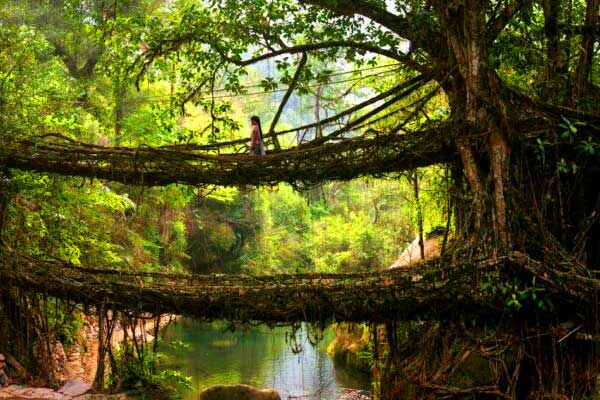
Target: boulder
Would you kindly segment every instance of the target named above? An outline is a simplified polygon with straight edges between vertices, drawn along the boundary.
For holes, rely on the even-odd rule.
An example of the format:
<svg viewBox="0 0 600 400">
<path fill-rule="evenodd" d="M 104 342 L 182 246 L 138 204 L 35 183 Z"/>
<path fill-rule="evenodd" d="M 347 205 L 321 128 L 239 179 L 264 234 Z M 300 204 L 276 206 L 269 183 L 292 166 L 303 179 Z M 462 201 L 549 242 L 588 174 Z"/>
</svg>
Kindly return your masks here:
<svg viewBox="0 0 600 400">
<path fill-rule="evenodd" d="M 259 389 L 246 385 L 234 385 L 228 386 L 220 385 L 211 387 L 203 391 L 199 396 L 199 400 L 281 400 L 280 396 L 275 390 L 269 389 Z"/>
<path fill-rule="evenodd" d="M 67 396 L 73 397 L 80 396 L 87 393 L 92 389 L 92 385 L 81 380 L 70 380 L 66 381 L 62 388 L 57 391 L 57 392 Z"/>
</svg>

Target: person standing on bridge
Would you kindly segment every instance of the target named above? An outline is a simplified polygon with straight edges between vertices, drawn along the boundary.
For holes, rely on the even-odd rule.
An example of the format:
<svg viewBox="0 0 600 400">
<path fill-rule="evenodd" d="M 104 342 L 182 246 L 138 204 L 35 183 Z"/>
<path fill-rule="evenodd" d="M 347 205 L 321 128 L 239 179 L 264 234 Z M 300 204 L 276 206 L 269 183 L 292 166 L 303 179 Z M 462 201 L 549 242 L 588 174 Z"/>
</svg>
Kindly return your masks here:
<svg viewBox="0 0 600 400">
<path fill-rule="evenodd" d="M 262 130 L 260 120 L 258 116 L 252 116 L 250 120 L 251 122 L 251 127 L 250 148 L 249 155 L 265 155 L 266 153 L 265 146 L 264 146 Z"/>
</svg>

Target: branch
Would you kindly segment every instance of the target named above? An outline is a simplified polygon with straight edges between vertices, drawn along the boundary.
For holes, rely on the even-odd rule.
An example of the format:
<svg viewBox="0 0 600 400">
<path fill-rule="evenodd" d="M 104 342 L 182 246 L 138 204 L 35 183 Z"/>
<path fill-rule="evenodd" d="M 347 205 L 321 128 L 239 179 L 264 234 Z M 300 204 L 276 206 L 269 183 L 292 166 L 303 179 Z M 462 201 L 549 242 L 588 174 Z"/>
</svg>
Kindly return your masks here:
<svg viewBox="0 0 600 400">
<path fill-rule="evenodd" d="M 365 101 L 345 110 L 345 111 L 331 117 L 321 120 L 320 123 L 313 123 L 282 131 L 276 132 L 277 135 L 285 134 L 313 128 L 321 124 L 321 125 L 336 121 L 344 117 L 362 109 L 369 105 L 373 104 L 405 89 L 411 88 L 415 85 L 422 86 L 430 79 L 424 75 L 420 75 L 413 78 L 404 83 Z"/>
<path fill-rule="evenodd" d="M 390 130 L 390 133 L 396 133 L 404 128 L 425 106 L 441 89 L 441 86 L 438 86 L 425 96 L 421 99 L 417 100 L 415 109 L 401 122 Z"/>
<path fill-rule="evenodd" d="M 406 19 L 390 12 L 366 0 L 355 0 L 351 2 L 324 0 L 301 0 L 298 2 L 312 5 L 323 9 L 327 9 L 337 15 L 346 16 L 360 15 L 369 19 L 407 39 L 411 39 L 410 28 Z"/>
<path fill-rule="evenodd" d="M 228 62 L 238 66 L 247 66 L 265 60 L 280 56 L 286 54 L 294 54 L 334 48 L 349 48 L 367 51 L 375 54 L 379 54 L 403 63 L 408 62 L 415 63 L 404 54 L 372 45 L 368 43 L 364 43 L 344 40 L 334 40 L 325 42 L 305 44 L 288 47 L 286 47 L 245 60 L 241 60 L 235 59 L 227 55 L 224 50 L 215 44 L 214 47 L 223 59 Z"/>
<path fill-rule="evenodd" d="M 584 32 L 581 41 L 577 66 L 573 75 L 574 86 L 572 92 L 575 99 L 581 98 L 589 89 L 590 83 L 588 78 L 592 70 L 594 47 L 596 40 L 594 30 Z M 585 22 L 586 26 L 596 26 L 600 28 L 598 24 L 600 21 L 600 0 L 587 0 Z"/>
<path fill-rule="evenodd" d="M 187 94 L 185 98 L 181 101 L 180 108 L 181 114 L 185 116 L 185 105 L 201 91 L 206 85 L 210 80 L 210 78 L 206 78 L 196 86 L 192 91 Z"/>
<path fill-rule="evenodd" d="M 300 3 L 309 4 L 322 9 L 325 9 L 339 16 L 347 16 L 360 15 L 388 29 L 403 38 L 408 39 L 411 43 L 412 49 L 422 48 L 432 55 L 438 54 L 442 51 L 444 51 L 442 37 L 440 33 L 434 30 L 433 24 L 424 26 L 426 34 L 423 38 L 423 32 L 417 32 L 412 25 L 407 17 L 403 17 L 392 13 L 368 0 L 357 0 L 349 2 L 332 0 L 299 0 Z"/>
<path fill-rule="evenodd" d="M 494 18 L 488 23 L 487 32 L 487 41 L 490 46 L 498 36 L 514 16 L 526 5 L 531 3 L 531 0 L 514 0 L 512 3 L 508 4 L 500 14 Z"/>
<path fill-rule="evenodd" d="M 592 23 L 583 25 L 573 25 L 559 24 L 558 29 L 562 32 L 566 34 L 579 35 L 587 35 L 585 34 L 594 35 L 600 35 L 600 25 L 597 21 L 596 23 Z"/>
<path fill-rule="evenodd" d="M 296 71 L 284 96 L 275 115 L 268 131 L 268 135 L 273 137 L 275 146 L 278 151 L 280 149 L 280 145 L 277 136 L 273 136 L 274 129 L 278 121 L 289 98 L 295 89 L 296 87 L 302 72 L 307 62 L 308 58 L 306 53 L 302 53 L 302 56 L 297 67 Z"/>
<path fill-rule="evenodd" d="M 316 139 L 308 143 L 310 145 L 317 145 L 322 144 L 345 133 L 358 126 L 373 116 L 386 109 L 411 94 L 423 85 L 419 82 L 409 87 L 405 90 L 374 109 L 347 124 L 346 126 L 321 138 Z"/>
<path fill-rule="evenodd" d="M 408 88 L 416 84 L 423 85 L 430 79 L 425 75 L 420 75 L 411 79 L 406 82 L 356 105 L 349 108 L 331 117 L 321 120 L 320 125 L 331 123 L 338 120 L 357 111 L 361 110 L 368 106 Z M 240 139 L 205 145 L 185 145 L 182 149 L 189 150 L 214 150 L 243 144 L 248 142 L 247 138 Z M 266 135 L 262 138 L 267 138 L 278 137 L 285 134 L 291 133 L 313 128 L 319 125 L 319 123 L 313 123 L 281 131 L 275 132 Z M 183 147 L 177 146 L 169 146 L 169 148 L 175 149 Z"/>
</svg>

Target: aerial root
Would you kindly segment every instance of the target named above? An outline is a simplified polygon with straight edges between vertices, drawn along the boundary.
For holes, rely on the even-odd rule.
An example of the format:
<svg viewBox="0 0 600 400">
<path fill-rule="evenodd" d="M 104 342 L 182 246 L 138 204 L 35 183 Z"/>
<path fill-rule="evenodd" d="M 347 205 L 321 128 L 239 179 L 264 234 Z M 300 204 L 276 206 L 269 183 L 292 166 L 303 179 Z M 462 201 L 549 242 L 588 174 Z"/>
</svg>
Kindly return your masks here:
<svg viewBox="0 0 600 400">
<path fill-rule="evenodd" d="M 407 338 L 394 350 L 389 342 L 384 345 L 389 346 L 381 378 L 381 399 L 407 398 L 428 399 L 470 399 L 475 397 L 479 399 L 519 399 L 530 393 L 534 393 L 534 399 L 555 399 L 582 398 L 593 391 L 600 368 L 598 345 L 564 332 L 573 330 L 569 321 L 553 328 L 533 324 L 523 319 L 507 318 L 495 326 L 473 325 L 467 321 L 459 324 L 448 324 L 435 322 L 413 325 L 402 324 L 395 328 Z"/>
</svg>

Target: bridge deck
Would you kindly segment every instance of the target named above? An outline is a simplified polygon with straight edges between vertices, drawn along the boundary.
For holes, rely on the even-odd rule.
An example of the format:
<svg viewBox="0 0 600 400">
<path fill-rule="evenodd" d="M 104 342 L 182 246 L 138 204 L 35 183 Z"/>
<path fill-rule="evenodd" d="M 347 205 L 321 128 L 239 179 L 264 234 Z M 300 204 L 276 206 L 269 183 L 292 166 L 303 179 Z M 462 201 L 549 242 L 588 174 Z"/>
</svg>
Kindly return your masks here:
<svg viewBox="0 0 600 400">
<path fill-rule="evenodd" d="M 442 140 L 444 132 L 441 127 L 416 134 L 390 135 L 375 137 L 362 137 L 318 145 L 304 145 L 271 153 L 265 156 L 251 156 L 244 154 L 218 154 L 195 150 L 195 146 L 131 147 L 102 147 L 54 137 L 42 139 L 0 143 L 0 165 L 17 169 L 105 179 L 131 184 L 160 186 L 175 183 L 195 185 L 202 184 L 213 184 L 225 186 L 246 185 L 272 185 L 282 182 L 297 182 L 310 184 L 330 180 L 347 180 L 361 176 L 376 176 L 384 173 L 397 172 L 447 161 L 454 156 L 455 150 Z"/>
<path fill-rule="evenodd" d="M 161 274 L 157 273 L 129 273 L 120 271 L 82 268 L 58 261 L 46 261 L 30 257 L 5 249 L 0 274 L 3 285 L 14 285 L 24 289 L 92 306 L 104 303 L 110 309 L 128 311 L 158 313 L 171 313 L 203 319 L 225 319 L 233 321 L 256 321 L 272 323 L 343 321 L 376 321 L 424 318 L 445 319 L 474 310 L 478 313 L 491 311 L 482 305 L 494 303 L 492 299 L 482 292 L 480 283 L 484 274 L 489 278 L 499 262 L 466 263 L 461 266 L 444 266 L 438 259 L 420 264 L 412 269 L 396 269 L 373 273 L 277 275 L 265 276 Z"/>
</svg>

